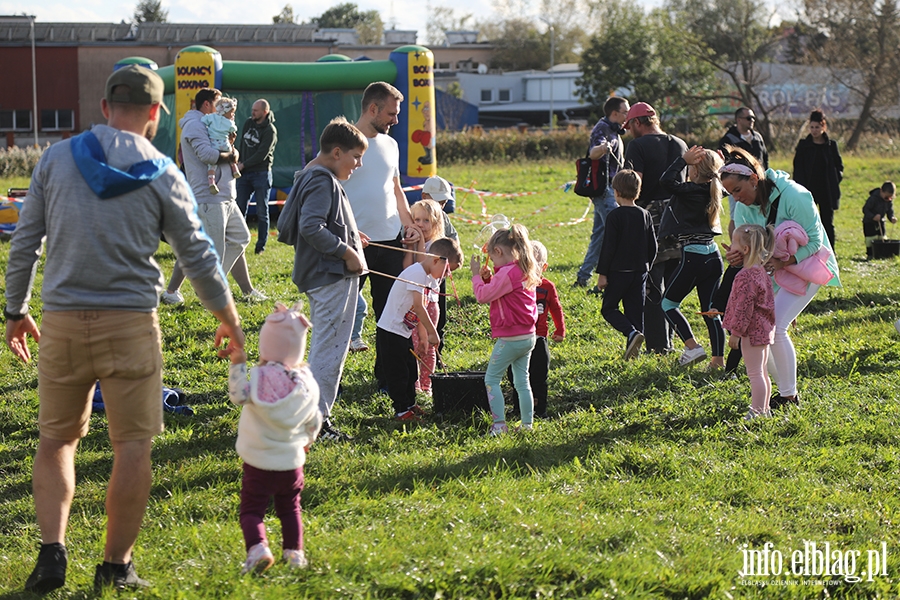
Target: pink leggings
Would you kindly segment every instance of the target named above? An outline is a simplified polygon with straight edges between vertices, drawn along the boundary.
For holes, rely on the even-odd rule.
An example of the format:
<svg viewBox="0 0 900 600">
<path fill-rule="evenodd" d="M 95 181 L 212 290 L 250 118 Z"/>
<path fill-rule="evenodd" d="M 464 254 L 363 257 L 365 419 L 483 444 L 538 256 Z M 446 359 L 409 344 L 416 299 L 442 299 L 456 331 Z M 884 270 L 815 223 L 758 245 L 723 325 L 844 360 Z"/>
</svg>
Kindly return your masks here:
<svg viewBox="0 0 900 600">
<path fill-rule="evenodd" d="M 746 370 L 751 386 L 751 408 L 758 413 L 763 413 L 769 410 L 770 397 L 772 389 L 771 382 L 766 371 L 766 366 L 769 354 L 769 345 L 756 346 L 751 344 L 749 337 L 741 337 L 741 350 L 745 364 Z"/>
<path fill-rule="evenodd" d="M 419 335 L 420 327 L 416 327 L 412 332 L 412 340 L 416 353 L 421 360 L 418 364 L 419 376 L 415 386 L 416 391 L 430 392 L 431 388 L 431 381 L 430 377 L 434 372 L 436 364 L 436 347 L 428 344 L 427 336 Z M 437 323 L 439 315 L 439 305 L 435 302 L 426 302 L 426 310 L 433 324 Z"/>
</svg>

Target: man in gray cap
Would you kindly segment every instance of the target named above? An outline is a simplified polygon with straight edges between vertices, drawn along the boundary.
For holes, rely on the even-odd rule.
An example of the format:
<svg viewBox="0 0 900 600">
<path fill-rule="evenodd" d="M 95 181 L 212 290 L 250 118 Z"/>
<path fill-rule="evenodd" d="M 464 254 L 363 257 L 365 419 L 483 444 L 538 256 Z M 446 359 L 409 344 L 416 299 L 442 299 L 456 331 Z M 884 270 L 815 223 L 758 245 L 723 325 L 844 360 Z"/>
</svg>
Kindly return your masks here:
<svg viewBox="0 0 900 600">
<path fill-rule="evenodd" d="M 27 591 L 42 594 L 65 585 L 67 562 L 65 533 L 75 487 L 74 457 L 79 440 L 87 434 L 96 380 L 101 382 L 114 458 L 106 499 L 107 526 L 104 562 L 95 569 L 94 587 L 136 588 L 150 585 L 136 574 L 131 556 L 151 489 L 151 439 L 163 430 L 161 337 L 156 310 L 164 279 L 153 257 L 163 233 L 191 280 L 202 302 L 221 322 L 215 334 L 216 346 L 229 337 L 229 344 L 220 355 L 243 347 L 244 338 L 235 306 L 211 242 L 201 229 L 192 192 L 175 164 L 152 146 L 163 105 L 163 82 L 156 72 L 132 64 L 110 75 L 101 107 L 108 123 L 47 148 L 35 169 L 11 244 L 6 279 L 6 342 L 15 355 L 26 362 L 31 358 L 27 335 L 39 342 L 38 386 L 40 439 L 33 467 L 33 493 L 42 542 L 37 564 L 24 585 Z M 31 290 L 45 238 L 46 252 L 42 289 L 43 316 L 40 330 L 29 313 Z"/>
</svg>

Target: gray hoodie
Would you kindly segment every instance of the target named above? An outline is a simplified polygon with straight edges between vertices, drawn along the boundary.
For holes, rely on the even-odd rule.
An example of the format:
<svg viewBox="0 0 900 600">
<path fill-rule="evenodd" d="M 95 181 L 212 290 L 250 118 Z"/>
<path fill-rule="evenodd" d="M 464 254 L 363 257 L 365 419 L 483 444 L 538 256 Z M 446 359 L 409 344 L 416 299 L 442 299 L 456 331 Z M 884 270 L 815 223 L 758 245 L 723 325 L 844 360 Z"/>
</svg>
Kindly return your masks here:
<svg viewBox="0 0 900 600">
<path fill-rule="evenodd" d="M 206 127 L 200 120 L 205 114 L 197 110 L 189 110 L 178 123 L 182 129 L 181 140 L 181 147 L 186 176 L 198 204 L 212 204 L 230 201 L 236 199 L 236 187 L 230 166 L 226 164 L 217 164 L 215 179 L 220 192 L 214 195 L 209 191 L 208 174 L 208 165 L 218 163 L 220 151 L 212 145 Z"/>
<path fill-rule="evenodd" d="M 13 314 L 26 314 L 38 263 L 46 239 L 46 261 L 43 269 L 42 298 L 44 311 L 83 310 L 121 310 L 149 312 L 155 309 L 165 281 L 154 258 L 163 232 L 205 307 L 216 311 L 226 306 L 231 295 L 210 239 L 202 231 L 191 192 L 178 168 L 141 136 L 97 124 L 90 132 L 49 146 L 36 166 L 11 244 L 6 279 L 7 311 Z M 93 147 L 84 144 L 89 139 Z"/>
</svg>

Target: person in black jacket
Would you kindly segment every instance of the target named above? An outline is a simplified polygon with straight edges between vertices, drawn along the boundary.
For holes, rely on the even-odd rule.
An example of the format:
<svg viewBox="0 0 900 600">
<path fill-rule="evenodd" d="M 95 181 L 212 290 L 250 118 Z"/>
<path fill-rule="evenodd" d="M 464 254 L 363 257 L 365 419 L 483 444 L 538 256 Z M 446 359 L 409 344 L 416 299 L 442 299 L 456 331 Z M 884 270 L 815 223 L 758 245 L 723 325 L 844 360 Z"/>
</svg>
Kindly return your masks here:
<svg viewBox="0 0 900 600">
<path fill-rule="evenodd" d="M 672 236 L 680 243 L 682 254 L 680 262 L 666 289 L 662 304 L 666 317 L 685 344 L 685 348 L 678 360 L 679 365 L 686 366 L 706 358 L 706 351 L 695 339 L 689 323 L 680 310 L 681 301 L 696 287 L 701 311 L 709 313 L 723 272 L 723 262 L 714 238 L 722 233 L 720 222 L 722 187 L 717 173 L 723 162 L 719 153 L 694 145 L 682 157 L 676 158 L 660 179 L 660 185 L 672 195 L 661 221 L 659 234 L 660 240 Z M 703 314 L 711 342 L 711 368 L 723 368 L 725 339 L 719 314 Z M 681 183 L 680 175 L 687 165 L 689 181 Z"/>
<path fill-rule="evenodd" d="M 605 320 L 626 337 L 624 359 L 631 359 L 637 357 L 644 339 L 644 311 L 648 273 L 657 253 L 657 243 L 651 215 L 634 202 L 640 196 L 642 180 L 638 173 L 630 169 L 623 169 L 618 172 L 611 182 L 618 207 L 609 213 L 602 246 L 596 270 L 598 274 L 597 288 L 605 291 L 602 302 L 601 313 Z M 621 301 L 624 313 L 618 309 Z"/>
<path fill-rule="evenodd" d="M 236 181 L 236 203 L 246 218 L 251 195 L 255 198 L 258 226 L 258 236 L 255 248 L 256 255 L 264 252 L 269 233 L 269 213 L 268 202 L 273 184 L 272 173 L 272 165 L 275 147 L 277 143 L 277 130 L 274 125 L 275 117 L 267 100 L 259 99 L 253 104 L 251 115 L 243 125 L 239 146 L 241 161 L 238 165 L 242 173 L 242 178 Z"/>
<path fill-rule="evenodd" d="M 718 149 L 723 155 L 727 155 L 726 146 L 738 147 L 747 151 L 762 165 L 764 170 L 769 168 L 768 152 L 763 136 L 754 128 L 757 120 L 753 110 L 743 105 L 734 112 L 734 123 L 720 140 Z M 733 216 L 735 207 L 733 198 L 729 197 L 729 213 L 732 217 L 728 225 L 729 239 L 733 233 L 734 225 Z M 728 281 L 730 290 L 730 283 L 736 273 L 731 273 Z"/>
<path fill-rule="evenodd" d="M 834 211 L 839 208 L 840 193 L 840 185 L 843 175 L 843 164 L 836 142 L 827 137 L 827 121 L 821 109 L 814 109 L 810 114 L 808 126 L 810 134 L 799 142 L 796 148 L 793 163 L 793 179 L 812 193 L 815 202 L 818 206 L 821 220 L 832 248 L 835 249 L 835 237 L 833 221 Z"/>
<path fill-rule="evenodd" d="M 881 187 L 871 190 L 870 194 L 863 207 L 863 230 L 867 253 L 867 258 L 871 260 L 874 256 L 873 249 L 873 241 L 885 239 L 884 220 L 888 220 L 893 224 L 897 222 L 893 212 L 893 201 L 896 191 L 895 183 L 887 180 Z"/>
</svg>

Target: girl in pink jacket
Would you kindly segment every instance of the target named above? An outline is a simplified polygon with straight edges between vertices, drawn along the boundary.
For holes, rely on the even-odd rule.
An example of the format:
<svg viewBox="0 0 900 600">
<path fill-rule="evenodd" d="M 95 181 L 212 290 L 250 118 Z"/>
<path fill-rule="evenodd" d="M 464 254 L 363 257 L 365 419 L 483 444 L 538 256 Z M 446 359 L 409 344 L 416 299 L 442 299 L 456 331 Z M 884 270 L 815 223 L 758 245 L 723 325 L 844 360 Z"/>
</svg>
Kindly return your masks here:
<svg viewBox="0 0 900 600">
<path fill-rule="evenodd" d="M 766 372 L 769 349 L 774 340 L 775 328 L 775 316 L 774 293 L 770 275 L 766 271 L 764 265 L 772 254 L 775 242 L 774 232 L 771 226 L 766 228 L 756 224 L 741 224 L 734 231 L 731 248 L 739 250 L 743 257 L 743 267 L 735 277 L 722 326 L 731 332 L 728 343 L 732 349 L 740 349 L 744 358 L 747 374 L 751 384 L 751 408 L 746 416 L 746 420 L 771 416 L 770 407 L 771 383 Z"/>
<path fill-rule="evenodd" d="M 519 397 L 522 429 L 531 429 L 533 421 L 533 398 L 528 375 L 528 367 L 535 340 L 537 312 L 535 288 L 541 281 L 541 273 L 533 256 L 527 229 L 517 223 L 510 228 L 496 231 L 487 244 L 486 251 L 494 266 L 493 275 L 487 265 L 481 265 L 478 255 L 473 255 L 470 264 L 473 277 L 473 290 L 478 303 L 490 303 L 490 319 L 492 336 L 496 341 L 485 374 L 485 383 L 493 420 L 490 435 L 501 435 L 508 431 L 505 415 L 505 406 L 500 384 L 508 366 L 512 368 L 514 386 Z"/>
</svg>

